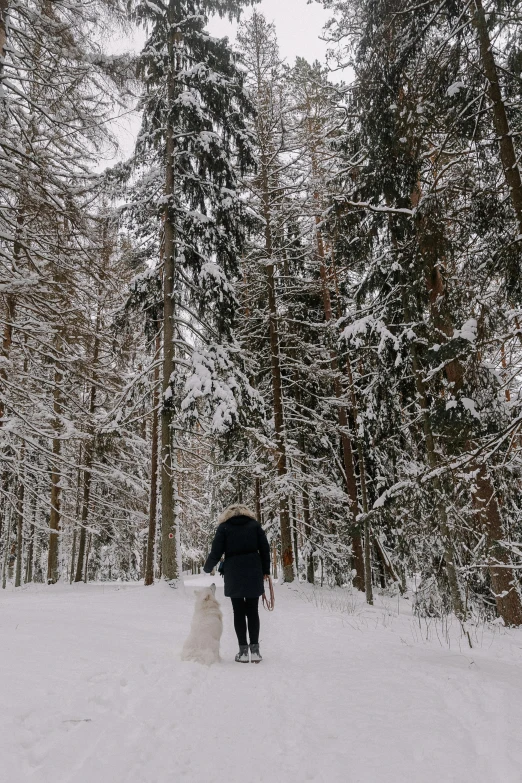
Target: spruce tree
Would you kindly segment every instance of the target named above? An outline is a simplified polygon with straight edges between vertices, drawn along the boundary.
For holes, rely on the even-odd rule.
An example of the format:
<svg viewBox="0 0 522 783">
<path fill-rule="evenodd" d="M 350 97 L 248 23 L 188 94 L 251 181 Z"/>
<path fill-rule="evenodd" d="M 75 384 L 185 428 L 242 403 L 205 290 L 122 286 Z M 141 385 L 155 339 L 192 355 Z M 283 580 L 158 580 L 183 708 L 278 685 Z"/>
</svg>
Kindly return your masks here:
<svg viewBox="0 0 522 783">
<path fill-rule="evenodd" d="M 235 0 L 213 2 L 206 0 L 171 0 L 152 4 L 138 2 L 134 9 L 136 18 L 148 27 L 149 35 L 140 59 L 139 74 L 147 90 L 142 103 L 143 121 L 135 152 L 135 166 L 153 165 L 155 177 L 150 195 L 161 218 L 163 296 L 163 393 L 161 417 L 161 465 L 162 565 L 165 578 L 173 581 L 178 575 L 177 545 L 178 519 L 181 512 L 176 486 L 176 448 L 173 429 L 177 414 L 191 412 L 197 417 L 209 400 L 213 409 L 211 428 L 218 433 L 233 425 L 238 416 L 238 400 L 247 381 L 235 373 L 237 349 L 232 331 L 237 308 L 233 282 L 238 274 L 238 263 L 242 251 L 245 217 L 238 188 L 238 177 L 252 162 L 250 142 L 244 119 L 252 110 L 243 88 L 243 77 L 226 39 L 215 39 L 204 30 L 211 12 L 237 19 L 246 3 Z"/>
<path fill-rule="evenodd" d="M 417 408 L 418 418 L 409 419 L 409 439 L 395 437 L 407 428 L 397 420 L 392 429 L 398 448 L 388 471 L 402 491 L 415 485 L 407 475 L 419 471 L 428 477 L 418 487 L 430 485 L 438 515 L 438 541 L 444 561 L 453 610 L 463 619 L 465 612 L 462 584 L 467 577 L 469 527 L 461 519 L 468 519 L 484 542 L 488 576 L 499 613 L 507 624 L 518 624 L 520 615 L 517 580 L 498 538 L 504 538 L 491 469 L 496 464 L 480 457 L 480 445 L 492 431 L 503 432 L 509 415 L 498 394 L 498 382 L 489 368 L 493 320 L 488 318 L 477 334 L 477 320 L 486 299 L 493 301 L 499 293 L 479 266 L 473 273 L 469 262 L 488 245 L 493 257 L 502 258 L 506 251 L 488 239 L 478 221 L 477 198 L 485 204 L 485 188 L 495 191 L 490 172 L 496 151 L 484 125 L 485 113 L 475 114 L 481 91 L 476 71 L 468 68 L 471 50 L 460 6 L 429 4 L 414 10 L 395 0 L 367 4 L 329 3 L 341 12 L 343 29 L 349 30 L 352 60 L 357 76 L 350 105 L 355 119 L 346 135 L 344 194 L 336 198 L 336 213 L 344 224 L 341 250 L 359 266 L 360 284 L 358 295 L 359 320 L 347 326 L 345 333 L 356 347 L 363 334 L 374 340 L 378 364 L 389 354 L 387 385 L 398 398 L 400 418 L 408 420 L 407 412 Z M 371 433 L 379 419 L 368 405 L 373 395 L 363 394 Z M 362 217 L 357 241 L 351 242 L 354 212 Z M 487 206 L 491 214 L 505 210 L 491 194 Z M 364 246 L 360 241 L 364 231 L 372 242 Z M 406 444 L 411 453 L 407 461 L 401 452 Z M 396 481 L 403 461 L 404 479 Z M 362 255 L 353 255 L 359 244 Z"/>
</svg>

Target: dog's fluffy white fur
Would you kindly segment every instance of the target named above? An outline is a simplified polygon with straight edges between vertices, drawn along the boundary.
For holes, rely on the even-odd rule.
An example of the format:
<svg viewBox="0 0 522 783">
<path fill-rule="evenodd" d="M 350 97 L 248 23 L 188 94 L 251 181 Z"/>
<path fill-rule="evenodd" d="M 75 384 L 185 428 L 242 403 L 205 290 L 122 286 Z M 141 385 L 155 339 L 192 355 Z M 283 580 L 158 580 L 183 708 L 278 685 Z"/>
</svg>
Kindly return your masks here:
<svg viewBox="0 0 522 783">
<path fill-rule="evenodd" d="M 195 591 L 195 608 L 190 633 L 183 647 L 181 656 L 183 660 L 198 662 L 202 664 L 210 665 L 220 660 L 220 641 L 223 627 L 221 610 L 218 602 L 215 597 L 216 587 L 214 583 L 210 588 L 203 588 Z"/>
</svg>

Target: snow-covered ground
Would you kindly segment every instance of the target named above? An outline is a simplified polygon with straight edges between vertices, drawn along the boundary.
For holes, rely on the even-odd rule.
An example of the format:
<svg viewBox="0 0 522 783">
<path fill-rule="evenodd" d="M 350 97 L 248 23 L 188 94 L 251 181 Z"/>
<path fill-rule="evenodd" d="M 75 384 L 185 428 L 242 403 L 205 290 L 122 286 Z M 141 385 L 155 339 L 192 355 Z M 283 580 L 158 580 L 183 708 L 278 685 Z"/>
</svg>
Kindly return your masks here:
<svg viewBox="0 0 522 783">
<path fill-rule="evenodd" d="M 210 668 L 180 661 L 180 650 L 190 624 L 193 587 L 212 582 L 208 577 L 188 578 L 185 591 L 156 586 L 100 584 L 45 587 L 0 591 L 0 779 L 14 783 L 160 783 L 222 781 L 226 783 L 485 783 L 521 783 L 522 771 L 522 631 L 479 629 L 474 635 L 474 649 L 470 650 L 456 629 L 414 620 L 407 599 L 381 598 L 373 609 L 345 591 L 311 590 L 304 585 L 276 587 L 276 612 L 262 615 L 261 648 L 265 658 L 261 665 L 238 665 L 232 660 L 236 649 L 230 606 L 222 597 L 221 579 L 217 578 L 225 619 L 221 663 Z"/>
</svg>

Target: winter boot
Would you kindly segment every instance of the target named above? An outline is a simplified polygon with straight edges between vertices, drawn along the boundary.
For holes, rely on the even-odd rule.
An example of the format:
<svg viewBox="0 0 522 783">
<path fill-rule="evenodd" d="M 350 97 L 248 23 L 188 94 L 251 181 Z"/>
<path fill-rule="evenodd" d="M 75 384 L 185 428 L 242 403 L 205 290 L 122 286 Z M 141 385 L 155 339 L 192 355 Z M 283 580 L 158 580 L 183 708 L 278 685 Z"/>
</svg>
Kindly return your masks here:
<svg viewBox="0 0 522 783">
<path fill-rule="evenodd" d="M 251 662 L 258 663 L 262 662 L 262 657 L 260 653 L 259 646 L 259 644 L 250 644 L 250 658 Z"/>
<path fill-rule="evenodd" d="M 245 663 L 249 662 L 248 645 L 239 645 L 239 651 L 237 655 L 236 653 L 235 660 L 237 662 Z"/>
</svg>

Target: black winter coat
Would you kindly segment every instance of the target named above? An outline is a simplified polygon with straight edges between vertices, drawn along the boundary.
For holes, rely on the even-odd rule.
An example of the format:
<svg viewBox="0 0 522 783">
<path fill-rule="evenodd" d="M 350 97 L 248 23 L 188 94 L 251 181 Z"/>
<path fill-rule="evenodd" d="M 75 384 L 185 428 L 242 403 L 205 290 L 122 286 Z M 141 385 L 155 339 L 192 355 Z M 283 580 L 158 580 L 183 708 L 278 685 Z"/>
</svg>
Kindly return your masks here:
<svg viewBox="0 0 522 783">
<path fill-rule="evenodd" d="M 264 591 L 263 577 L 270 574 L 270 548 L 265 534 L 259 522 L 247 516 L 242 515 L 233 517 L 219 525 L 212 544 L 211 551 L 205 564 L 204 571 L 209 574 L 215 567 L 225 553 L 224 574 L 224 582 L 225 596 L 233 598 L 252 598 L 261 596 Z"/>
</svg>

